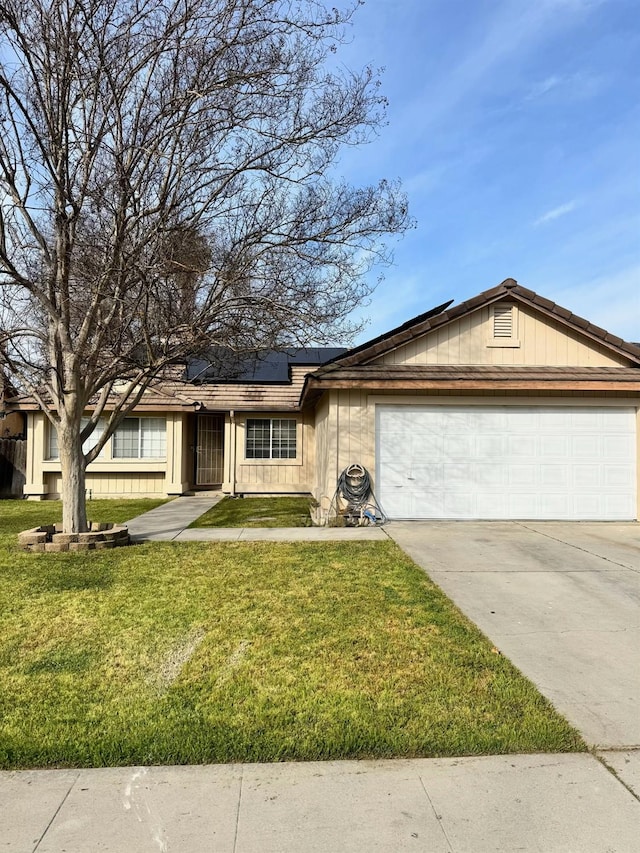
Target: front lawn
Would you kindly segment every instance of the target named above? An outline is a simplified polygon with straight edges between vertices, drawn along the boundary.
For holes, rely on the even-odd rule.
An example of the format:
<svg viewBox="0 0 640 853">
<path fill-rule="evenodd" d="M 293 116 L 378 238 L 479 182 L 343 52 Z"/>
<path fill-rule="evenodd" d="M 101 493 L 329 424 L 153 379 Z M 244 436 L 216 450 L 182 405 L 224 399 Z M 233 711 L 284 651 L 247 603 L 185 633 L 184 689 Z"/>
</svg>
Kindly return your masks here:
<svg viewBox="0 0 640 853">
<path fill-rule="evenodd" d="M 62 520 L 62 501 L 54 501 L 0 500 L 0 535 L 4 533 L 18 533 L 24 530 L 45 524 L 52 524 Z M 100 521 L 121 523 L 129 520 L 167 502 L 167 499 L 100 499 L 87 502 L 87 516 L 90 521 Z"/>
<path fill-rule="evenodd" d="M 154 543 L 88 554 L 28 554 L 17 550 L 13 534 L 0 537 L 0 766 L 7 768 L 46 766 L 86 766 L 408 756 L 432 756 L 584 749 L 579 736 L 511 665 L 393 543 Z M 34 524 L 24 515 L 11 531 Z M 4 525 L 6 503 L 0 503 L 0 525 Z"/>
<path fill-rule="evenodd" d="M 238 498 L 224 498 L 207 512 L 191 524 L 191 528 L 216 528 L 263 527 L 270 528 L 293 527 L 311 527 L 310 506 L 310 498 L 285 496 L 261 498 L 256 497 Z"/>
</svg>

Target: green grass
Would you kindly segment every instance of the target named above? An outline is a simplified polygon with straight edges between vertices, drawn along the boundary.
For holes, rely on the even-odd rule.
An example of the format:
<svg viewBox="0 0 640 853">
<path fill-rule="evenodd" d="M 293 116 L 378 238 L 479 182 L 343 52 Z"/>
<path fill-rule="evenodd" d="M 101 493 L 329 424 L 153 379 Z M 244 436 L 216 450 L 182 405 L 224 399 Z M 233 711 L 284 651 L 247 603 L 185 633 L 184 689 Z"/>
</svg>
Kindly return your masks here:
<svg viewBox="0 0 640 853">
<path fill-rule="evenodd" d="M 310 510 L 311 498 L 293 496 L 264 498 L 250 497 L 242 499 L 225 498 L 189 526 L 193 528 L 212 528 L 263 527 L 270 528 L 293 527 L 306 527 L 311 526 Z"/>
<path fill-rule="evenodd" d="M 572 751 L 586 748 L 577 734 L 512 666 L 393 543 L 154 543 L 88 554 L 30 554 L 16 550 L 15 535 L 0 535 L 0 764 L 2 768 L 328 759 L 357 757 L 434 756 L 546 751 Z M 1 502 L 0 527 L 14 531 L 34 524 L 29 503 L 6 523 L 8 502 Z"/>
<path fill-rule="evenodd" d="M 44 524 L 52 524 L 62 520 L 62 501 L 44 501 L 0 500 L 0 533 L 15 533 Z M 113 499 L 101 500 L 87 501 L 87 516 L 90 521 L 101 521 L 119 523 L 129 520 L 167 502 L 167 499 L 131 499 L 123 500 Z"/>
</svg>

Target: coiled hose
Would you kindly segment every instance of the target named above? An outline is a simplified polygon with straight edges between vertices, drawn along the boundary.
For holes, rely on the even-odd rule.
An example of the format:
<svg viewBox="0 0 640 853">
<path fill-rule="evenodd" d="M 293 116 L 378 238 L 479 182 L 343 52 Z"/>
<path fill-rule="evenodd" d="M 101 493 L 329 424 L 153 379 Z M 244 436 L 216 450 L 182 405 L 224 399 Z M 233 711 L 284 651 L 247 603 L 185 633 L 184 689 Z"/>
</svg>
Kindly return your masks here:
<svg viewBox="0 0 640 853">
<path fill-rule="evenodd" d="M 369 474 L 365 468 L 358 464 L 351 464 L 345 469 L 341 473 L 338 480 L 338 490 L 349 503 L 358 506 L 366 502 L 371 494 L 371 482 Z"/>
</svg>

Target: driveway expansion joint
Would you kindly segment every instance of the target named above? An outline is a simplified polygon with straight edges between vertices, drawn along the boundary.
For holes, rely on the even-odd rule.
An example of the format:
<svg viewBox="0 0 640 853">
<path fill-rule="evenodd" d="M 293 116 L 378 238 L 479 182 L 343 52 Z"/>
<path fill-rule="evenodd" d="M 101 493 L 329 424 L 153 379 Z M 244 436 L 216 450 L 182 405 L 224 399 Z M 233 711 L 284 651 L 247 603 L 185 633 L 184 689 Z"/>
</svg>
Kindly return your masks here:
<svg viewBox="0 0 640 853">
<path fill-rule="evenodd" d="M 81 771 L 78 771 L 76 774 L 63 798 L 62 798 L 55 811 L 38 840 L 33 848 L 32 853 L 36 853 L 46 835 L 68 798 L 81 775 Z"/>
<path fill-rule="evenodd" d="M 241 810 L 244 778 L 244 766 L 240 764 L 240 775 L 238 796 L 233 842 L 233 853 L 236 853 L 237 847 Z"/>
<path fill-rule="evenodd" d="M 515 522 L 519 526 L 527 530 L 532 533 L 538 534 L 545 537 L 561 543 L 566 546 L 574 548 L 590 556 L 599 558 L 619 567 L 636 573 L 640 573 L 640 571 L 610 558 L 594 552 L 575 544 L 571 543 L 545 532 L 530 527 L 526 524 L 522 522 Z"/>
<path fill-rule="evenodd" d="M 454 848 L 443 824 L 443 816 L 438 813 L 425 785 L 422 775 L 418 774 L 419 781 L 435 817 L 449 849 L 450 853 L 454 853 Z"/>
<path fill-rule="evenodd" d="M 634 799 L 640 802 L 640 797 L 633 789 L 620 775 L 617 770 L 607 763 L 606 759 L 595 750 L 591 751 L 594 756 L 604 767 L 631 795 Z M 610 752 L 615 750 L 606 750 Z M 616 749 L 615 751 L 620 751 Z"/>
</svg>

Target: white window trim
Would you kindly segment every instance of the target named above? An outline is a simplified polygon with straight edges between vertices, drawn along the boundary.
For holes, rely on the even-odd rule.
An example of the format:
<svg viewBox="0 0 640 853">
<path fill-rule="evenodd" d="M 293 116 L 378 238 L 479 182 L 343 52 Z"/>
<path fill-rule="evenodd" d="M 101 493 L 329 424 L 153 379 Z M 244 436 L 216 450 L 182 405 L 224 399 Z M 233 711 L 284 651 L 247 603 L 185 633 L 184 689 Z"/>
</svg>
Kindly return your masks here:
<svg viewBox="0 0 640 853">
<path fill-rule="evenodd" d="M 122 462 L 160 460 L 166 460 L 167 452 L 166 444 L 167 440 L 166 418 L 159 416 L 151 416 L 147 418 L 137 415 L 131 415 L 124 418 L 120 425 L 116 429 L 110 438 L 111 455 L 112 461 Z M 142 456 L 142 431 L 141 426 L 143 421 L 152 419 L 161 420 L 164 424 L 164 453 L 157 456 Z M 127 420 L 138 420 L 138 453 L 134 456 L 130 456 L 116 455 L 114 451 L 115 449 L 115 440 L 118 429 Z"/>
<path fill-rule="evenodd" d="M 280 466 L 284 465 L 295 466 L 301 466 L 303 462 L 302 446 L 303 430 L 302 420 L 297 417 L 279 413 L 270 414 L 250 413 L 237 422 L 239 452 L 239 464 L 264 466 L 269 465 Z M 296 456 L 292 458 L 251 458 L 246 456 L 246 420 L 291 420 L 296 422 Z"/>
<path fill-rule="evenodd" d="M 132 463 L 148 463 L 162 461 L 166 461 L 167 455 L 167 425 L 166 418 L 158 415 L 154 415 L 150 417 L 163 420 L 165 425 L 165 453 L 159 456 L 115 456 L 113 452 L 114 448 L 114 434 L 111 435 L 94 461 L 90 464 L 90 468 L 94 468 L 98 464 L 108 462 L 118 465 Z M 46 458 L 42 461 L 60 463 L 60 457 L 51 455 L 52 436 L 55 435 L 55 427 L 47 420 L 48 428 L 46 443 Z M 90 437 L 85 441 L 83 448 L 93 439 L 92 448 L 95 444 L 106 423 L 106 419 L 101 418 Z M 138 433 L 138 453 L 140 453 L 141 443 L 141 431 L 139 426 Z M 137 419 L 140 423 L 146 417 L 138 415 L 131 415 L 130 419 Z M 89 418 L 83 417 L 83 427 Z"/>
<path fill-rule="evenodd" d="M 518 336 L 519 313 L 517 304 L 512 303 L 498 302 L 490 306 L 489 313 L 489 338 L 487 346 L 497 348 L 519 348 L 521 345 Z M 494 317 L 496 308 L 511 308 L 512 329 L 511 327 L 511 337 L 494 337 Z"/>
</svg>

